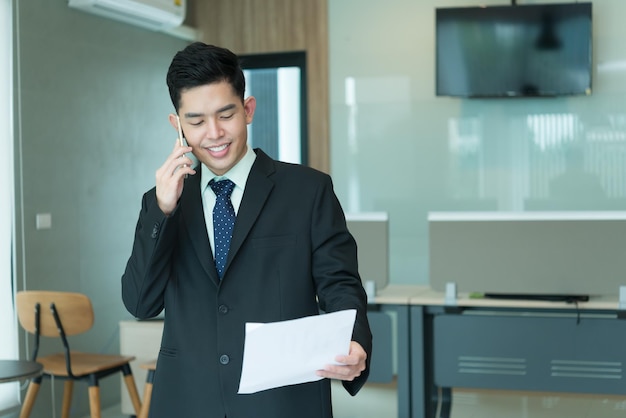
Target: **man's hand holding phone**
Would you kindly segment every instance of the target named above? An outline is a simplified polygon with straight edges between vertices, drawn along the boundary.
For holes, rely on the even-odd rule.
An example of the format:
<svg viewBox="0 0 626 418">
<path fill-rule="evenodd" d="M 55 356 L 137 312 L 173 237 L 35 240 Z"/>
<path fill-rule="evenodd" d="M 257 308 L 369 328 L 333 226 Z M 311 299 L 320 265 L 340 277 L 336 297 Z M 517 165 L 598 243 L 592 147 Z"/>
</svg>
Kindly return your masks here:
<svg viewBox="0 0 626 418">
<path fill-rule="evenodd" d="M 181 140 L 177 139 L 173 150 L 164 163 L 156 172 L 156 193 L 158 205 L 165 215 L 169 216 L 176 207 L 183 190 L 184 178 L 189 174 L 193 175 L 197 172 L 190 165 L 194 162 L 184 154 L 192 151 L 191 147 L 181 145 Z"/>
</svg>

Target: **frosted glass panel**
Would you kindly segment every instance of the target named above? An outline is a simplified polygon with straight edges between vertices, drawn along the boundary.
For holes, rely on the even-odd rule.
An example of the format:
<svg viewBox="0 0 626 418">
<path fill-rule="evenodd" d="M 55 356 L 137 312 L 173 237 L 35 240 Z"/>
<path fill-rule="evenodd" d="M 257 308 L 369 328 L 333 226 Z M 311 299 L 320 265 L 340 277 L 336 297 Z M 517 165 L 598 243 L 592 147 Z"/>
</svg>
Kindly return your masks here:
<svg viewBox="0 0 626 418">
<path fill-rule="evenodd" d="M 619 17 L 626 15 L 626 2 L 619 0 L 593 0 L 593 35 L 594 67 L 592 95 L 561 98 L 499 99 L 462 99 L 435 97 L 435 7 L 475 6 L 477 2 L 469 0 L 392 0 L 385 2 L 370 0 L 329 1 L 331 172 L 339 198 L 347 212 L 388 212 L 390 237 L 390 282 L 397 284 L 428 284 L 428 232 L 427 213 L 431 211 L 545 211 L 626 210 L 626 57 L 624 46 L 626 27 Z M 503 5 L 499 0 L 480 2 L 486 5 Z"/>
</svg>

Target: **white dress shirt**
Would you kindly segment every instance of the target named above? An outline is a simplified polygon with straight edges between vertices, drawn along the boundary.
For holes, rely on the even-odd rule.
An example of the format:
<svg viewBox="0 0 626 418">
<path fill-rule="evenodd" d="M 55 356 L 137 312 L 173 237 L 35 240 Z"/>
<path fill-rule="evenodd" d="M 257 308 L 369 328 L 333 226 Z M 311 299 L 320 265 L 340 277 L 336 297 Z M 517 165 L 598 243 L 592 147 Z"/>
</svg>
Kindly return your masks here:
<svg viewBox="0 0 626 418">
<path fill-rule="evenodd" d="M 217 181 L 227 178 L 231 180 L 235 185 L 231 197 L 231 201 L 236 215 L 240 206 L 248 176 L 257 155 L 248 144 L 246 154 L 238 163 L 222 176 L 216 176 L 209 168 L 202 164 L 201 169 L 201 180 L 200 184 L 203 208 L 206 226 L 212 252 L 214 253 L 213 208 L 216 200 L 215 194 L 208 184 L 213 179 Z"/>
</svg>

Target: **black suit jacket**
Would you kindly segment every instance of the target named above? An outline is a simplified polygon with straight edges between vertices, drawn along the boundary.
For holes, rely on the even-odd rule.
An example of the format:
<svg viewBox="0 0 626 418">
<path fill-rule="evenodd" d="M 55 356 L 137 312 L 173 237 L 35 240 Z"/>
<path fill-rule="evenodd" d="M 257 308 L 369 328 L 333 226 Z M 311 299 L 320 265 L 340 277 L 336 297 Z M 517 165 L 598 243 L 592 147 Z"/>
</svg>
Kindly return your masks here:
<svg viewBox="0 0 626 418">
<path fill-rule="evenodd" d="M 345 218 L 328 175 L 307 167 L 274 161 L 260 150 L 255 150 L 257 156 L 249 175 L 236 220 L 223 279 L 218 279 L 206 230 L 199 185 L 201 173 L 187 177 L 177 209 L 167 218 L 157 206 L 155 188 L 144 194 L 132 252 L 122 279 L 122 299 L 130 313 L 139 318 L 155 317 L 165 308 L 164 330 L 157 366 L 150 418 L 186 417 L 227 418 L 332 418 L 329 379 L 289 386 L 246 395 L 237 395 L 241 372 L 246 322 L 272 322 L 292 319 L 346 309 L 358 309 L 353 339 L 361 344 L 368 354 L 368 369 L 353 382 L 344 382 L 344 387 L 354 396 L 368 377 L 372 342 L 366 314 L 366 298 L 357 269 L 356 243 L 346 228 Z"/>
</svg>

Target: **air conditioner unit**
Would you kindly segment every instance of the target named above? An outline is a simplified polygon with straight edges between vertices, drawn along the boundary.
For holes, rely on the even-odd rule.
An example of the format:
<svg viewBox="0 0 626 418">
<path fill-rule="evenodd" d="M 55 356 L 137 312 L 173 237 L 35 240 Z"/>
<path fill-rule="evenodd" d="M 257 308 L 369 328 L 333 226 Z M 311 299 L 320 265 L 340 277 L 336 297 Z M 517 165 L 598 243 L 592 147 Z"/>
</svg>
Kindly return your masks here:
<svg viewBox="0 0 626 418">
<path fill-rule="evenodd" d="M 186 0 L 68 0 L 69 7 L 80 9 L 87 12 L 135 25 L 157 31 L 161 31 L 181 26 L 185 18 L 186 6 Z"/>
</svg>

